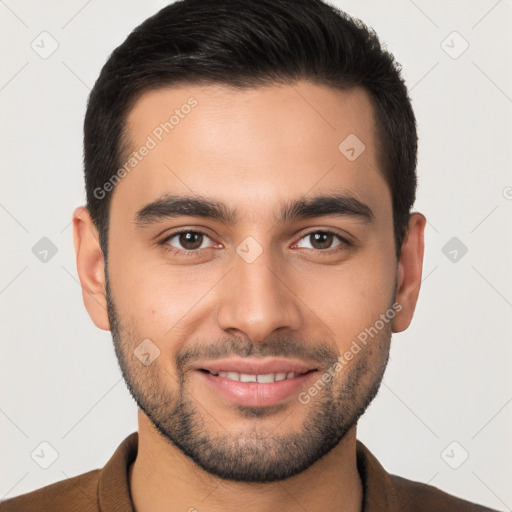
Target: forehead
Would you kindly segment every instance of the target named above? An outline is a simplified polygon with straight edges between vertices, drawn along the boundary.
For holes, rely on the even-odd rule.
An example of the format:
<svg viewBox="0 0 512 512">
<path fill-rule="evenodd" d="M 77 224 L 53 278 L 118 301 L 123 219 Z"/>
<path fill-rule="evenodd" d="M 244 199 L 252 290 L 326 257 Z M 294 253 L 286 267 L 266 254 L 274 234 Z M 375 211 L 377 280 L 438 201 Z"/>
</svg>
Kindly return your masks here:
<svg viewBox="0 0 512 512">
<path fill-rule="evenodd" d="M 212 197 L 229 204 L 239 219 L 262 219 L 262 207 L 320 192 L 334 192 L 347 193 L 366 202 L 377 200 L 378 196 L 390 197 L 388 188 L 379 169 L 376 150 L 376 132 L 373 107 L 367 93 L 359 87 L 345 92 L 303 81 L 290 85 L 273 85 L 249 89 L 234 89 L 219 85 L 171 87 L 146 92 L 137 101 L 127 117 L 126 129 L 130 144 L 121 163 L 126 171 L 114 190 L 112 210 L 119 207 L 136 211 L 144 204 L 166 194 Z"/>
</svg>

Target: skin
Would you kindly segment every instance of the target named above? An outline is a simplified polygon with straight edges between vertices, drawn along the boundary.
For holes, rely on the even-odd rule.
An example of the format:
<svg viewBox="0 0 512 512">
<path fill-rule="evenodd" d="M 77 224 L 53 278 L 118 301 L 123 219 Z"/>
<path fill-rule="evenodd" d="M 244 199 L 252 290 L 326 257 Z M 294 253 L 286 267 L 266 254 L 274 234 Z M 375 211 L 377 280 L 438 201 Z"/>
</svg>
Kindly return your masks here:
<svg viewBox="0 0 512 512">
<path fill-rule="evenodd" d="M 193 95 L 199 103 L 139 164 L 116 185 L 112 196 L 107 270 L 96 231 L 86 208 L 78 207 L 73 216 L 75 251 L 85 306 L 98 328 L 111 331 L 126 381 L 162 420 L 183 392 L 192 416 L 208 438 L 220 437 L 227 455 L 235 439 L 262 448 L 255 461 L 271 461 L 271 450 L 292 435 L 303 435 L 307 420 L 319 418 L 329 405 L 344 408 L 348 429 L 326 454 L 287 478 L 264 483 L 235 481 L 212 474 L 166 439 L 143 410 L 138 411 L 139 451 L 129 474 L 132 496 L 137 512 L 168 510 L 248 511 L 297 510 L 354 511 L 361 510 L 362 488 L 356 464 L 356 424 L 350 424 L 366 407 L 380 383 L 388 356 L 391 333 L 405 330 L 412 320 L 421 282 L 425 217 L 418 213 L 412 214 L 399 262 L 395 257 L 391 193 L 379 167 L 373 109 L 367 93 L 359 88 L 344 92 L 302 81 L 295 84 L 240 90 L 211 85 L 206 93 L 198 86 L 166 88 L 144 93 L 128 115 L 131 151 L 139 148 L 156 127 Z M 284 339 L 298 355 L 322 346 L 329 356 L 317 359 L 319 375 L 327 370 L 335 357 L 348 351 L 353 340 L 390 308 L 394 301 L 402 306 L 391 321 L 307 404 L 300 403 L 296 395 L 274 408 L 241 409 L 203 384 L 192 365 L 177 366 L 176 356 L 188 350 L 200 356 L 209 345 L 247 348 L 260 355 L 280 354 Z M 166 219 L 140 229 L 134 221 L 137 210 L 165 194 L 208 196 L 237 209 L 238 219 L 232 226 L 217 220 L 189 216 Z M 350 194 L 370 207 L 375 217 L 369 223 L 357 218 L 324 216 L 277 224 L 274 215 L 284 202 L 334 192 Z M 168 241 L 183 254 L 167 253 L 159 242 L 180 228 L 204 231 L 208 236 L 194 256 L 184 256 L 185 248 L 177 236 Z M 351 132 L 364 142 L 366 148 L 356 160 L 350 162 L 337 147 Z M 140 342 L 149 337 L 161 353 L 148 367 L 131 355 Z M 340 241 L 335 236 L 325 250 L 305 235 L 331 230 L 353 242 L 334 253 Z M 236 247 L 251 235 L 263 251 L 251 264 L 238 255 Z M 349 382 L 356 385 L 351 399 L 341 398 Z M 108 270 L 110 298 L 106 292 L 105 271 Z"/>
</svg>

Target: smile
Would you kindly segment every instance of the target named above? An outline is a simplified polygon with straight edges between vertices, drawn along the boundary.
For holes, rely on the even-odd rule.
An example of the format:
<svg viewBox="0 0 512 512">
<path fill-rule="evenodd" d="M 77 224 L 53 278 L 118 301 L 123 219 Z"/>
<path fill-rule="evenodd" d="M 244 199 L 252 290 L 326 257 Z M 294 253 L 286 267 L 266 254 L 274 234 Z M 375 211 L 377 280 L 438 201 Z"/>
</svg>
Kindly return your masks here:
<svg viewBox="0 0 512 512">
<path fill-rule="evenodd" d="M 201 382 L 200 386 L 206 392 L 225 403 L 245 406 L 260 407 L 272 406 L 287 401 L 293 403 L 294 398 L 307 387 L 318 372 L 315 365 L 296 360 L 270 359 L 247 359 L 237 358 L 218 361 L 205 362 L 200 366 L 196 366 L 195 374 Z"/>
<path fill-rule="evenodd" d="M 269 383 L 291 379 L 303 374 L 298 372 L 291 371 L 290 372 L 259 374 L 251 374 L 235 372 L 208 372 L 212 375 L 226 378 L 230 380 L 248 383 L 248 382 Z"/>
</svg>

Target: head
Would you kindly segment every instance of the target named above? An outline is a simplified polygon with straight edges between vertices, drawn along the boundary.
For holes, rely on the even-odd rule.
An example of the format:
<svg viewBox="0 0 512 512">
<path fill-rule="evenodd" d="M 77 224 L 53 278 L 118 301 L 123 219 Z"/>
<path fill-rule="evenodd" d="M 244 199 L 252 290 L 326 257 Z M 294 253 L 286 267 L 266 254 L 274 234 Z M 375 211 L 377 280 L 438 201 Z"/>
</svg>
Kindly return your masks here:
<svg viewBox="0 0 512 512">
<path fill-rule="evenodd" d="M 413 111 L 396 62 L 366 25 L 318 0 L 218 0 L 183 0 L 168 6 L 136 28 L 111 55 L 91 92 L 84 127 L 84 153 L 87 206 L 75 211 L 75 247 L 86 307 L 98 328 L 111 330 L 122 373 L 137 404 L 161 435 L 207 471 L 226 479 L 263 482 L 286 478 L 307 469 L 341 442 L 376 395 L 386 366 L 392 332 L 404 331 L 411 321 L 418 294 L 422 268 L 424 216 L 410 213 L 415 198 L 417 137 Z M 217 389 L 226 360 L 239 362 L 249 375 L 254 361 L 294 367 L 301 376 L 281 398 L 238 401 Z"/>
</svg>

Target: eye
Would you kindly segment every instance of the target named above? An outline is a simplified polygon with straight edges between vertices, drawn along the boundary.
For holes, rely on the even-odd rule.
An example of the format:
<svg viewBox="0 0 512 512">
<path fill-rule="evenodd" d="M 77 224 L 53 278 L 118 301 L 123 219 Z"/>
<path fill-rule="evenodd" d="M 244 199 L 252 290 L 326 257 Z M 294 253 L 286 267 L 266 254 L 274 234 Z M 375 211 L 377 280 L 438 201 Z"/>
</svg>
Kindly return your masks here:
<svg viewBox="0 0 512 512">
<path fill-rule="evenodd" d="M 170 235 L 160 242 L 166 249 L 176 252 L 194 252 L 200 249 L 208 248 L 207 239 L 211 240 L 209 236 L 204 232 L 193 230 L 181 230 L 183 231 L 176 232 Z"/>
<path fill-rule="evenodd" d="M 326 252 L 327 249 L 333 249 L 338 250 L 350 245 L 350 244 L 347 240 L 336 233 L 326 230 L 318 230 L 320 231 L 311 232 L 303 236 L 300 240 L 310 240 L 310 247 L 305 247 L 315 250 Z M 340 242 L 332 247 L 332 244 L 337 238 Z M 301 247 L 298 243 L 297 247 Z"/>
<path fill-rule="evenodd" d="M 210 247 L 208 240 L 212 241 L 211 237 L 202 231 L 186 229 L 171 234 L 158 243 L 163 246 L 166 251 L 187 256 L 192 256 L 198 253 L 202 249 L 206 249 Z M 349 247 L 351 243 L 343 237 L 336 233 L 328 230 L 319 230 L 309 233 L 301 237 L 300 241 L 305 241 L 310 240 L 310 246 L 306 248 L 322 252 L 335 252 Z M 299 242 L 295 245 L 300 248 L 304 248 Z M 340 242 L 333 246 L 336 239 Z"/>
</svg>

